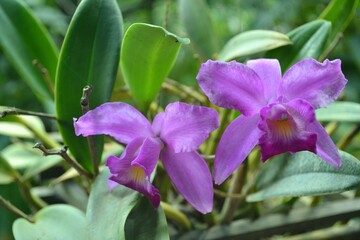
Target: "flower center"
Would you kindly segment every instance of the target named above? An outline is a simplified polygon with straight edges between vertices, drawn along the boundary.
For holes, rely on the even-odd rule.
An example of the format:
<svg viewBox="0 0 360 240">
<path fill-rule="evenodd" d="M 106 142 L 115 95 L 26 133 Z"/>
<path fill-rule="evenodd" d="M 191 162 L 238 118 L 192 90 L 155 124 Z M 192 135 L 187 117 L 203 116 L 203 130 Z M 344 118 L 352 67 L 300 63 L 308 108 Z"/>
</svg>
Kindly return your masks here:
<svg viewBox="0 0 360 240">
<path fill-rule="evenodd" d="M 272 131 L 270 132 L 277 133 L 273 135 L 275 135 L 282 139 L 287 140 L 291 139 L 293 135 L 293 131 L 295 127 L 293 122 L 289 120 L 287 116 L 285 117 L 287 118 L 282 118 L 278 120 L 272 120 L 268 119 L 267 122 L 267 123 Z"/>
<path fill-rule="evenodd" d="M 130 169 L 129 174 L 132 180 L 137 184 L 144 182 L 144 181 L 146 178 L 146 174 L 144 170 L 140 167 L 138 166 L 134 166 L 133 164 Z"/>
</svg>

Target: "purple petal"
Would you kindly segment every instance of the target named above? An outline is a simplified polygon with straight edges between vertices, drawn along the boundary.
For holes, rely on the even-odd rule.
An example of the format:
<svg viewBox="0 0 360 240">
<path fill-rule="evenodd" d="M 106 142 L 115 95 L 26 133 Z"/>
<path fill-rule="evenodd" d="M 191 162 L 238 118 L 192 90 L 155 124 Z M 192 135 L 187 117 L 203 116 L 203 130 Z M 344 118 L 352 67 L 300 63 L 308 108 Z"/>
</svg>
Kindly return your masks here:
<svg viewBox="0 0 360 240">
<path fill-rule="evenodd" d="M 265 100 L 266 98 L 267 102 L 272 102 L 276 100 L 278 96 L 277 95 L 279 85 L 282 79 L 281 67 L 277 59 L 258 59 L 256 60 L 252 60 L 248 61 L 246 65 L 255 71 L 260 78 L 263 81 Z"/>
<path fill-rule="evenodd" d="M 196 151 L 188 152 L 175 153 L 170 149 L 165 148 L 161 153 L 161 159 L 165 169 L 178 192 L 196 209 L 203 214 L 210 212 L 213 206 L 213 187 L 211 173 L 205 161 Z"/>
<path fill-rule="evenodd" d="M 297 63 L 288 70 L 285 74 L 281 85 L 279 94 L 285 97 L 289 101 L 298 98 L 308 101 L 315 109 L 326 106 L 334 101 L 340 94 L 344 88 L 347 82 L 341 70 L 341 60 L 336 60 L 332 61 L 326 60 L 322 63 L 318 62 L 313 59 L 306 59 Z"/>
<path fill-rule="evenodd" d="M 258 140 L 262 133 L 257 127 L 259 119 L 260 119 L 259 114 L 257 114 L 251 117 L 240 116 L 233 121 L 229 125 L 222 136 L 217 148 L 215 157 L 214 168 L 214 173 L 215 183 L 219 185 L 228 178 L 231 174 L 245 159 L 258 142 Z"/>
<path fill-rule="evenodd" d="M 127 144 L 136 138 L 142 138 L 154 136 L 150 123 L 140 112 L 133 107 L 127 104 L 119 102 L 112 102 L 110 103 L 106 103 L 88 112 L 77 120 L 74 119 L 75 132 L 77 136 L 81 135 L 85 136 L 101 134 L 110 135 L 120 142 Z"/>
<path fill-rule="evenodd" d="M 252 115 L 259 112 L 262 107 L 266 105 L 262 80 L 259 77 L 252 69 L 243 64 L 237 63 L 236 61 L 228 62 L 221 62 L 209 60 L 207 62 L 202 64 L 197 77 L 200 86 L 204 92 L 209 98 L 211 102 L 221 107 L 235 109 L 241 112 L 246 116 Z"/>
<path fill-rule="evenodd" d="M 316 148 L 317 134 L 312 131 L 309 131 L 308 126 L 315 121 L 314 108 L 304 100 L 298 99 L 284 104 L 272 104 L 266 107 L 261 110 L 261 120 L 259 123 L 259 127 L 264 133 L 259 140 L 259 144 L 262 155 L 262 160 L 264 161 L 273 156 L 279 154 L 286 152 L 294 153 L 300 151 L 307 150 L 316 153 Z"/>
<path fill-rule="evenodd" d="M 316 145 L 317 153 L 322 159 L 336 167 L 340 168 L 342 164 L 342 160 L 339 153 L 337 148 L 332 140 L 323 127 L 318 121 L 314 121 L 308 128 L 317 134 L 317 141 Z"/>
<path fill-rule="evenodd" d="M 153 131 L 156 136 L 159 136 L 162 128 L 163 122 L 165 115 L 165 113 L 163 112 L 159 112 L 161 113 L 158 113 L 155 117 L 153 121 L 152 126 Z"/>
<path fill-rule="evenodd" d="M 190 105 L 185 103 L 176 102 L 168 105 L 165 110 L 160 137 L 166 144 L 170 148 L 177 153 L 180 152 L 188 152 L 196 150 L 205 140 L 209 135 L 209 133 L 216 129 L 219 125 L 219 121 L 217 112 L 210 108 Z"/>
</svg>

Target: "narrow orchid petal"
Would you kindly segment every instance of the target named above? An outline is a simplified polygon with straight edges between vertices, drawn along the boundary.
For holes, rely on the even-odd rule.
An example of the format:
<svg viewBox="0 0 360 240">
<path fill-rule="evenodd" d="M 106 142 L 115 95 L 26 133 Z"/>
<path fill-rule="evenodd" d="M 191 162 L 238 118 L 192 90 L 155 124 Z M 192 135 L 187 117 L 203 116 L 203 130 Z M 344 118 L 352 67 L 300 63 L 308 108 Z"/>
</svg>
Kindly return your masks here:
<svg viewBox="0 0 360 240">
<path fill-rule="evenodd" d="M 285 74 L 278 93 L 283 96 L 288 101 L 298 98 L 308 101 L 315 109 L 326 106 L 334 101 L 340 94 L 344 88 L 347 81 L 344 76 L 341 70 L 341 60 L 336 60 L 332 61 L 326 60 L 322 63 L 318 62 L 313 59 L 306 59 L 299 62 L 292 66 Z"/>
<path fill-rule="evenodd" d="M 259 123 L 259 127 L 264 133 L 259 140 L 260 151 L 261 151 L 263 161 L 275 155 L 287 152 L 295 153 L 295 152 L 307 150 L 316 153 L 316 148 L 317 134 L 308 130 L 308 125 L 312 124 L 315 120 L 314 108 L 308 102 L 298 99 L 288 103 L 280 104 L 272 104 L 266 107 L 261 110 L 261 120 Z"/>
<path fill-rule="evenodd" d="M 260 78 L 263 81 L 265 100 L 266 98 L 267 102 L 272 102 L 276 100 L 278 96 L 277 95 L 279 85 L 282 79 L 281 67 L 277 59 L 258 59 L 256 60 L 252 60 L 248 61 L 246 65 L 255 71 Z"/>
<path fill-rule="evenodd" d="M 197 77 L 200 86 L 204 92 L 209 98 L 211 102 L 221 107 L 226 108 L 234 109 L 239 111 L 246 116 L 249 116 L 258 113 L 263 106 L 266 105 L 262 80 L 259 77 L 252 69 L 243 64 L 237 63 L 236 61 L 228 62 L 221 62 L 209 60 L 207 62 L 202 64 Z"/>
<path fill-rule="evenodd" d="M 210 171 L 205 161 L 196 151 L 188 152 L 174 153 L 171 149 L 165 148 L 161 153 L 161 159 L 165 169 L 178 192 L 196 209 L 201 213 L 205 214 L 211 211 L 213 206 L 213 185 Z"/>
<path fill-rule="evenodd" d="M 154 136 L 150 123 L 140 112 L 133 107 L 127 104 L 119 102 L 113 102 L 109 103 L 106 103 L 88 112 L 77 120 L 74 119 L 75 132 L 77 136 L 81 135 L 85 136 L 103 134 L 110 135 L 120 142 L 127 144 L 136 138 Z"/>
<path fill-rule="evenodd" d="M 339 153 L 337 148 L 332 140 L 324 128 L 318 121 L 314 121 L 308 128 L 317 134 L 317 141 L 316 145 L 317 153 L 322 159 L 336 167 L 340 168 L 342 164 L 342 160 Z"/>
<path fill-rule="evenodd" d="M 215 183 L 219 185 L 228 178 L 235 169 L 243 162 L 250 152 L 258 142 L 258 140 L 262 133 L 257 126 L 260 118 L 258 114 L 251 117 L 240 116 L 233 121 L 227 128 L 222 136 L 217 148 L 215 157 L 214 168 L 214 173 Z"/>
<path fill-rule="evenodd" d="M 158 113 L 155 117 L 153 121 L 152 126 L 153 131 L 156 136 L 159 136 L 162 128 L 163 122 L 165 115 L 165 113 L 163 112 L 159 112 L 161 113 Z"/>
<path fill-rule="evenodd" d="M 160 137 L 166 144 L 170 148 L 177 153 L 180 152 L 188 152 L 196 150 L 204 141 L 209 135 L 209 133 L 216 129 L 219 125 L 219 121 L 217 112 L 210 108 L 190 105 L 185 103 L 176 102 L 168 105 L 165 110 L 165 114 L 162 125 Z"/>
</svg>

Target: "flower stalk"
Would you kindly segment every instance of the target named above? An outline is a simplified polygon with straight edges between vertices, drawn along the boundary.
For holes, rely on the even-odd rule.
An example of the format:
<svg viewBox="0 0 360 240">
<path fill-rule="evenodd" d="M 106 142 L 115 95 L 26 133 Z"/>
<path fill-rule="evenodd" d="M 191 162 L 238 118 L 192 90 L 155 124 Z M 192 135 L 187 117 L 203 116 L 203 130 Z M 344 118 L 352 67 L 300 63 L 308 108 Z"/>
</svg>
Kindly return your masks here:
<svg viewBox="0 0 360 240">
<path fill-rule="evenodd" d="M 23 218 L 32 223 L 36 222 L 33 219 L 11 203 L 0 196 L 0 205 L 1 205 L 16 215 Z"/>
</svg>

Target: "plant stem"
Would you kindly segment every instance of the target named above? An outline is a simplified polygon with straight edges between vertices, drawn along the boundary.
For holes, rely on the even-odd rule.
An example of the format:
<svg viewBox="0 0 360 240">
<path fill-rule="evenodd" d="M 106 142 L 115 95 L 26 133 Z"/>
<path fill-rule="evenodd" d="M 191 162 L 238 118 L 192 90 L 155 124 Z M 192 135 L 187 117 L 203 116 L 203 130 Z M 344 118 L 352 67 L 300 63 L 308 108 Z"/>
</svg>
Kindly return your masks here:
<svg viewBox="0 0 360 240">
<path fill-rule="evenodd" d="M 4 199 L 4 198 L 0 196 L 0 205 L 1 205 L 9 210 L 16 215 L 23 218 L 32 223 L 34 223 L 34 220 L 29 216 L 12 204 L 8 201 Z"/>
<path fill-rule="evenodd" d="M 241 193 L 242 189 L 243 188 L 246 176 L 247 164 L 246 159 L 245 161 L 235 172 L 231 180 L 230 187 L 228 191 L 228 195 L 230 196 L 234 194 L 238 194 Z M 239 204 L 242 199 L 240 198 L 236 198 L 228 197 L 225 201 L 220 216 L 220 221 L 223 223 L 227 223 L 231 222 L 234 216 L 235 211 Z"/>
<path fill-rule="evenodd" d="M 162 85 L 162 87 L 163 89 L 173 93 L 183 99 L 192 98 L 197 101 L 204 103 L 207 101 L 207 98 L 202 94 L 192 88 L 179 83 L 176 81 L 171 79 L 167 79 Z"/>
<path fill-rule="evenodd" d="M 0 118 L 2 118 L 8 115 L 26 115 L 35 116 L 39 117 L 44 118 L 55 120 L 56 120 L 56 116 L 54 115 L 38 112 L 29 111 L 16 108 L 15 108 L 10 107 L 0 112 Z"/>
<path fill-rule="evenodd" d="M 32 63 L 39 71 L 42 74 L 45 81 L 49 89 L 53 96 L 54 96 L 54 92 L 55 88 L 53 82 L 50 77 L 48 70 L 36 59 L 35 58 L 32 62 Z"/>
<path fill-rule="evenodd" d="M 88 136 L 87 139 L 93 166 L 94 170 L 94 177 L 96 177 L 99 173 L 98 160 L 96 156 L 96 147 L 95 142 L 93 136 Z M 83 89 L 83 94 L 80 102 L 82 109 L 83 114 L 86 114 L 89 110 L 89 106 L 90 96 L 92 91 L 92 87 L 90 86 L 85 86 Z"/>
<path fill-rule="evenodd" d="M 171 205 L 161 201 L 160 204 L 164 211 L 166 217 L 169 219 L 173 220 L 182 230 L 187 231 L 191 229 L 191 224 L 189 220 L 187 217 L 185 217 L 187 216 L 177 209 L 171 206 Z"/>
<path fill-rule="evenodd" d="M 359 133 L 360 129 L 360 125 L 356 125 L 350 132 L 342 137 L 337 144 L 337 147 L 342 150 L 344 150 L 351 142 L 354 138 Z"/>
<path fill-rule="evenodd" d="M 65 145 L 62 149 L 58 150 L 50 150 L 45 148 L 45 146 L 40 143 L 36 143 L 34 146 L 34 148 L 38 148 L 39 149 L 43 152 L 44 156 L 53 155 L 59 155 L 71 166 L 81 175 L 83 175 L 90 179 L 94 178 L 93 177 L 93 175 L 85 170 L 82 166 L 72 159 L 70 157 L 66 152 L 67 152 L 67 148 Z"/>
</svg>

